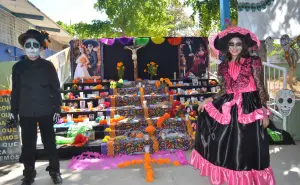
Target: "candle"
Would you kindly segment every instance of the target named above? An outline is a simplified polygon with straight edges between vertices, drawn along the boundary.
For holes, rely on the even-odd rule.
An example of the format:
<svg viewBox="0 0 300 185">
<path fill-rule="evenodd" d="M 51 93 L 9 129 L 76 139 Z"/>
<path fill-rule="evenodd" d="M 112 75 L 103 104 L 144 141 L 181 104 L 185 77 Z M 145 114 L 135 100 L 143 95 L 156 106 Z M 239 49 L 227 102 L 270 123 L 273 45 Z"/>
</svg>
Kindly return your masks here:
<svg viewBox="0 0 300 185">
<path fill-rule="evenodd" d="M 84 93 L 82 92 L 80 92 L 80 98 L 84 99 L 82 98 L 84 98 Z"/>
<path fill-rule="evenodd" d="M 174 80 L 176 80 L 176 72 L 174 72 Z"/>
<path fill-rule="evenodd" d="M 185 117 L 186 122 L 189 118 L 187 114 L 186 113 Z"/>
<path fill-rule="evenodd" d="M 143 106 L 146 107 L 147 105 L 147 101 L 145 99 L 143 102 Z"/>
<path fill-rule="evenodd" d="M 186 70 L 184 66 L 184 77 L 185 75 L 185 70 Z"/>
</svg>

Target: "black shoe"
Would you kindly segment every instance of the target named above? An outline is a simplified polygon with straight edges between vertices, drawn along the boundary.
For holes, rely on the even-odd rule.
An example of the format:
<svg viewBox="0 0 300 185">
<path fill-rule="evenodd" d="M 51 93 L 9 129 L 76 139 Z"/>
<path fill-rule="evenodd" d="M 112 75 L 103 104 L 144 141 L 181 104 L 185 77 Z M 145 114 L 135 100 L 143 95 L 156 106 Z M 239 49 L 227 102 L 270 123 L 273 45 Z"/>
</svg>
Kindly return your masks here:
<svg viewBox="0 0 300 185">
<path fill-rule="evenodd" d="M 63 180 L 61 176 L 60 173 L 54 172 L 49 172 L 49 173 L 54 184 L 60 184 L 64 181 Z"/>
<path fill-rule="evenodd" d="M 23 181 L 21 185 L 32 185 L 34 183 L 34 179 L 24 179 L 26 178 L 22 179 L 22 181 Z"/>
</svg>

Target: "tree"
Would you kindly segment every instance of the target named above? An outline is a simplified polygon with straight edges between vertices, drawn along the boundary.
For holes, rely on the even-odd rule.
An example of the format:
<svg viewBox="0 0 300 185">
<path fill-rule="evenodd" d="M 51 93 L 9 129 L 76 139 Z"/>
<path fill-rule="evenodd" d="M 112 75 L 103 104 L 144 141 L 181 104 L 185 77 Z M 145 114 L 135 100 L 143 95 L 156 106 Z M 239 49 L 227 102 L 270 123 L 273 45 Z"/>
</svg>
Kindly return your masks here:
<svg viewBox="0 0 300 185">
<path fill-rule="evenodd" d="M 91 24 L 81 22 L 76 24 L 68 25 L 62 22 L 63 21 L 58 21 L 57 24 L 59 25 L 66 31 L 71 35 L 82 39 L 91 38 L 108 37 L 112 36 L 112 34 L 109 28 L 110 23 L 107 21 L 93 20 Z"/>
<path fill-rule="evenodd" d="M 103 12 L 108 16 L 108 20 L 111 22 L 110 29 L 119 36 L 167 36 L 170 29 L 174 27 L 168 23 L 173 20 L 173 16 L 168 13 L 167 8 L 171 2 L 177 2 L 177 0 L 112 0 L 97 0 L 93 7 L 98 11 Z"/>
<path fill-rule="evenodd" d="M 76 32 L 74 29 L 74 26 L 72 25 L 68 25 L 62 22 L 62 21 L 58 21 L 56 22 L 63 30 L 67 31 L 70 35 L 75 36 Z"/>
<path fill-rule="evenodd" d="M 169 6 L 168 10 L 169 14 L 173 16 L 173 20 L 170 21 L 169 24 L 174 26 L 170 28 L 168 36 L 176 36 L 185 35 L 194 36 L 193 32 L 190 29 L 195 27 L 195 23 L 193 19 L 187 16 L 184 11 L 184 7 L 182 3 L 171 3 Z"/>
<path fill-rule="evenodd" d="M 220 29 L 220 0 L 187 0 L 185 3 L 186 6 L 192 6 L 193 8 L 193 15 L 191 16 L 196 17 L 194 16 L 199 15 L 199 20 L 200 20 L 199 24 L 201 31 L 201 36 L 209 36 L 211 32 L 216 31 Z M 237 4 L 237 0 L 230 0 L 230 9 L 231 19 L 237 21 L 238 15 Z"/>
</svg>

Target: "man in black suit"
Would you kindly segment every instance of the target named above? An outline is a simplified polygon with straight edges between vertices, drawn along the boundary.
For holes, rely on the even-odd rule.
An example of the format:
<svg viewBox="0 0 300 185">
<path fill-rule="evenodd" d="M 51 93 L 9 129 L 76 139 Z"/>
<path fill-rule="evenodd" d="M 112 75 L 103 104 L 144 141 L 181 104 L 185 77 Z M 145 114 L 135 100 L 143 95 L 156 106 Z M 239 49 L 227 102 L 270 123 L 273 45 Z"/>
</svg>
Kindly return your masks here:
<svg viewBox="0 0 300 185">
<path fill-rule="evenodd" d="M 60 83 L 54 66 L 50 61 L 42 59 L 40 56 L 40 52 L 47 47 L 45 35 L 36 30 L 31 29 L 18 37 L 19 44 L 24 47 L 26 58 L 24 58 L 13 66 L 12 73 L 11 113 L 6 125 L 9 127 L 17 127 L 19 122 L 21 127 L 22 147 L 22 152 L 19 161 L 24 165 L 22 185 L 30 185 L 33 183 L 36 176 L 35 163 L 35 158 L 37 135 L 37 124 L 38 122 L 45 151 L 47 152 L 49 159 L 49 165 L 46 169 L 51 177 L 54 184 L 59 184 L 63 182 L 60 173 L 60 168 L 58 154 L 56 147 L 55 133 L 53 126 L 58 121 L 62 103 L 60 92 Z"/>
<path fill-rule="evenodd" d="M 194 57 L 196 50 L 194 44 L 193 44 L 191 39 L 189 38 L 188 37 L 185 41 L 185 46 L 184 44 L 183 50 L 186 61 L 186 71 L 189 71 L 193 64 L 194 58 Z"/>
<path fill-rule="evenodd" d="M 94 51 L 94 48 L 98 47 L 98 42 L 97 42 L 94 40 L 87 40 L 83 42 L 83 46 L 84 44 L 88 49 L 88 56 L 89 62 L 90 62 L 88 67 L 88 71 L 91 77 L 92 76 L 96 76 L 98 75 L 97 72 L 97 68 L 98 60 L 97 53 L 98 52 Z"/>
</svg>

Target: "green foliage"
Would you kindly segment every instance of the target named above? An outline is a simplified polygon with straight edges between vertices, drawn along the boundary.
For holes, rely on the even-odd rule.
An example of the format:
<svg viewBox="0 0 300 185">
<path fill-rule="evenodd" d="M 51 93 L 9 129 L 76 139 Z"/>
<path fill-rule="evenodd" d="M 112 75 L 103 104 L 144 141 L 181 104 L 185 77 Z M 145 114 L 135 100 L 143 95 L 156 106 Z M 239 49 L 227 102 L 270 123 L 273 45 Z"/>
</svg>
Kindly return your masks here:
<svg viewBox="0 0 300 185">
<path fill-rule="evenodd" d="M 58 21 L 56 22 L 63 30 L 67 31 L 70 35 L 75 36 L 76 33 L 73 25 L 68 25 L 62 22 L 62 21 Z"/>
<path fill-rule="evenodd" d="M 279 44 L 273 43 L 273 46 L 275 48 L 271 51 L 267 51 L 267 56 L 272 56 L 277 55 L 279 56 L 281 60 L 285 60 L 285 51 L 283 50 L 281 45 Z"/>
<path fill-rule="evenodd" d="M 169 24 L 170 20 L 174 19 L 172 15 L 168 14 L 167 8 L 171 2 L 177 2 L 174 0 L 98 0 L 94 5 L 95 9 L 103 13 L 106 13 L 111 24 L 110 26 L 112 31 L 118 36 L 156 36 L 167 36 L 170 29 L 175 26 Z"/>
<path fill-rule="evenodd" d="M 208 36 L 211 32 L 220 30 L 220 0 L 186 0 L 185 3 L 186 6 L 192 6 L 193 8 L 193 15 L 191 16 L 195 17 L 198 13 L 200 22 L 199 23 L 200 28 L 201 36 Z M 230 8 L 231 20 L 236 20 L 237 23 L 238 14 L 237 5 L 237 0 L 230 0 Z"/>
<path fill-rule="evenodd" d="M 109 25 L 111 24 L 107 21 L 93 20 L 91 24 L 85 23 L 80 22 L 80 23 L 69 25 L 66 24 L 61 21 L 58 21 L 57 24 L 58 24 L 66 31 L 70 34 L 70 35 L 75 36 L 81 39 L 89 38 L 93 38 L 106 37 L 107 35 L 112 36 Z"/>
<path fill-rule="evenodd" d="M 195 25 L 195 21 L 191 18 L 186 15 L 184 11 L 184 7 L 182 3 L 173 3 L 169 6 L 168 10 L 169 14 L 173 16 L 173 20 L 170 20 L 169 24 L 173 26 L 173 27 L 170 28 L 168 36 L 179 36 L 184 34 L 184 30 L 185 31 L 189 28 L 193 28 Z M 188 33 L 188 35 L 192 35 L 194 34 Z"/>
</svg>

